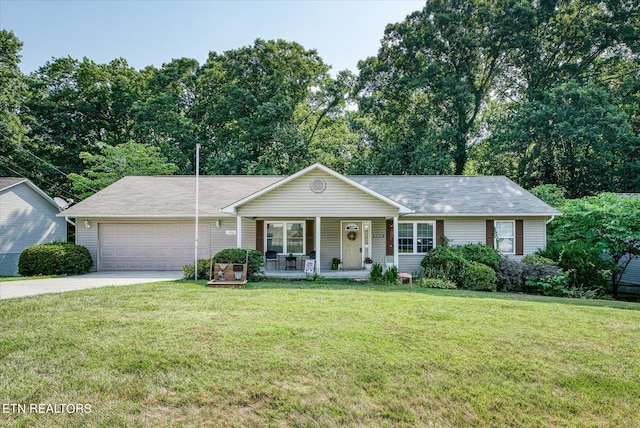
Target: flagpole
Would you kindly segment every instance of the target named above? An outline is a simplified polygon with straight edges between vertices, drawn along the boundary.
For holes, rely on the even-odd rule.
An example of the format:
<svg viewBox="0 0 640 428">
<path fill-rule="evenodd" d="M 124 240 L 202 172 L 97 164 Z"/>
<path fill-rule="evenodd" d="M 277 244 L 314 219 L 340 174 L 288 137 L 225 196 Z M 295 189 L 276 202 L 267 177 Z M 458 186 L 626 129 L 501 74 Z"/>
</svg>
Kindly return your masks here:
<svg viewBox="0 0 640 428">
<path fill-rule="evenodd" d="M 198 279 L 198 240 L 199 218 L 199 155 L 200 145 L 198 142 L 196 145 L 196 166 L 195 170 L 196 176 L 196 184 L 195 207 L 195 252 L 194 269 L 195 281 L 199 280 Z"/>
</svg>

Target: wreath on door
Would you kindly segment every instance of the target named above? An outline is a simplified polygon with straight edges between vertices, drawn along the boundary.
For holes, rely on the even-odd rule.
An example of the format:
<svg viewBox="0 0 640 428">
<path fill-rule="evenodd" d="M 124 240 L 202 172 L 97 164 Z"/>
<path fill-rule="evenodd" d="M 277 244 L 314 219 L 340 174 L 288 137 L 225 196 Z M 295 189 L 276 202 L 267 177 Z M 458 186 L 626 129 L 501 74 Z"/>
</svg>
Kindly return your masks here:
<svg viewBox="0 0 640 428">
<path fill-rule="evenodd" d="M 357 232 L 353 231 L 349 231 L 351 232 L 348 232 L 347 237 L 350 241 L 355 241 L 357 237 Z"/>
</svg>

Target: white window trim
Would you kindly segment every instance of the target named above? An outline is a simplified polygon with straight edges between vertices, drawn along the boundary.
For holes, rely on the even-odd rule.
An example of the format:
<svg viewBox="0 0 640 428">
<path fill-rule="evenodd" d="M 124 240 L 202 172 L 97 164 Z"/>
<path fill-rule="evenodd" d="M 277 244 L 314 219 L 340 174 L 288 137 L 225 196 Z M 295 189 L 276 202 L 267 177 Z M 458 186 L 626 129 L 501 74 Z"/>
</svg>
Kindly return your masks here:
<svg viewBox="0 0 640 428">
<path fill-rule="evenodd" d="M 285 221 L 275 220 L 269 220 L 265 221 L 264 232 L 264 239 L 265 251 L 268 249 L 267 246 L 268 239 L 267 234 L 269 224 L 283 224 L 283 250 L 288 249 L 287 234 L 287 224 L 302 224 L 302 252 L 298 253 L 292 253 L 293 255 L 298 256 L 305 255 L 306 241 L 306 220 L 289 220 Z M 291 254 L 288 252 L 282 252 L 278 255 L 286 255 Z"/>
<path fill-rule="evenodd" d="M 417 252 L 418 242 L 418 236 L 417 238 L 418 229 L 417 224 L 429 224 L 432 226 L 433 234 L 433 248 L 436 248 L 437 244 L 436 233 L 436 222 L 429 220 L 417 220 L 413 221 L 401 221 L 397 224 L 412 224 L 413 234 L 413 252 L 400 252 L 399 243 L 395 250 L 399 256 L 408 255 L 423 255 L 428 253 L 426 252 Z M 398 239 L 402 239 L 398 235 Z"/>
<path fill-rule="evenodd" d="M 507 255 L 516 255 L 516 239 L 515 220 L 494 220 L 494 225 L 495 235 L 494 240 L 495 248 L 499 253 Z M 508 238 L 513 240 L 513 251 L 509 252 L 500 251 L 499 239 L 503 239 L 498 236 L 498 230 L 497 223 L 510 223 L 512 227 L 512 236 Z"/>
</svg>

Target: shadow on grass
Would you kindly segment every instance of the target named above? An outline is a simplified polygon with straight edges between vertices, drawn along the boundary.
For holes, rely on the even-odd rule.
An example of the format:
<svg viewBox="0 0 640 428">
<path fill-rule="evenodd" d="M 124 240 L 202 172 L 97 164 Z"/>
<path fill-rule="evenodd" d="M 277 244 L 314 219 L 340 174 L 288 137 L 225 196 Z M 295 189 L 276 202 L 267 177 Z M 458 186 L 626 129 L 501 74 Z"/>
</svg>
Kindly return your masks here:
<svg viewBox="0 0 640 428">
<path fill-rule="evenodd" d="M 382 285 L 364 281 L 334 279 L 324 279 L 316 281 L 290 280 L 279 280 L 257 281 L 248 283 L 245 290 L 277 289 L 322 290 L 355 290 L 399 293 L 414 293 L 445 297 L 470 298 L 485 298 L 505 300 L 540 302 L 579 306 L 604 307 L 640 311 L 640 303 L 615 300 L 564 298 L 524 294 L 520 293 L 487 292 L 464 290 L 447 290 L 418 287 L 414 285 Z M 193 281 L 179 281 L 184 282 L 193 283 Z M 198 282 L 204 286 L 206 282 Z"/>
</svg>

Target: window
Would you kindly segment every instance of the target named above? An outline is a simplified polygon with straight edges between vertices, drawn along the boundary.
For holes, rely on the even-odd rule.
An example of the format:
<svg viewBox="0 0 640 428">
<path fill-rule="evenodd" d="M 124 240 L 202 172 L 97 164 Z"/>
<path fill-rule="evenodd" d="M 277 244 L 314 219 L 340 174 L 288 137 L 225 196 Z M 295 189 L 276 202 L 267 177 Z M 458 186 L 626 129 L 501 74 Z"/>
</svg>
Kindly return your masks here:
<svg viewBox="0 0 640 428">
<path fill-rule="evenodd" d="M 433 222 L 413 222 L 409 223 L 403 222 L 398 224 L 398 253 L 413 254 L 418 254 L 425 253 L 434 248 L 434 231 L 435 227 Z"/>
<path fill-rule="evenodd" d="M 504 221 L 495 221 L 494 225 L 495 231 L 496 249 L 500 252 L 506 254 L 515 254 L 515 222 L 512 220 L 508 220 Z"/>
<path fill-rule="evenodd" d="M 268 222 L 266 225 L 266 251 L 275 251 L 280 254 L 304 254 L 304 222 Z"/>
</svg>

